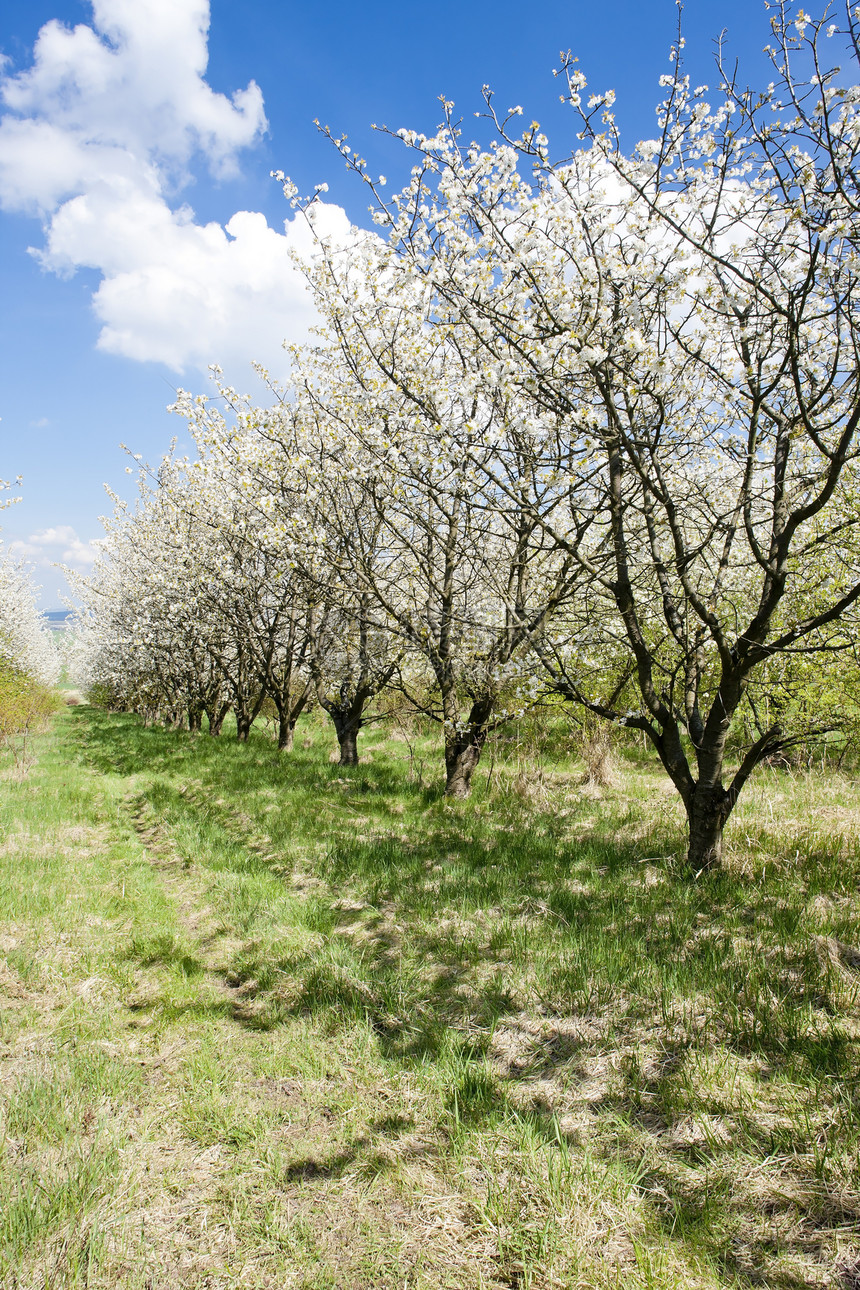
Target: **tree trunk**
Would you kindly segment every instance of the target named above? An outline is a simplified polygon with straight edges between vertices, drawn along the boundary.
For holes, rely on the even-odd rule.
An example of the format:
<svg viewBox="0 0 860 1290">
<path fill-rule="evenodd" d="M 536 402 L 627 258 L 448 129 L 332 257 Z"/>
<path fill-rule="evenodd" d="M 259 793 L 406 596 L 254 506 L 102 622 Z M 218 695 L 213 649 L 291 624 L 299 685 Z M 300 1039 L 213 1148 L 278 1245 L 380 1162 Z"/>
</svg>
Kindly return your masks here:
<svg viewBox="0 0 860 1290">
<path fill-rule="evenodd" d="M 236 712 L 237 741 L 247 743 L 252 723 L 252 719 L 250 713 L 246 712 Z"/>
<path fill-rule="evenodd" d="M 202 727 L 202 708 L 194 706 L 189 706 L 188 711 L 188 728 L 189 732 L 199 732 Z"/>
<path fill-rule="evenodd" d="M 372 695 L 368 688 L 360 687 L 350 700 L 341 696 L 341 702 L 336 702 L 326 697 L 318 685 L 318 693 L 320 704 L 330 717 L 334 725 L 340 751 L 339 764 L 343 766 L 354 766 L 358 764 L 358 756 L 357 741 L 359 732 L 363 725 L 362 714 L 365 706 Z"/>
<path fill-rule="evenodd" d="M 224 704 L 216 708 L 207 709 L 207 713 L 209 721 L 209 734 L 214 737 L 220 736 L 225 718 L 229 710 L 229 704 Z"/>
<path fill-rule="evenodd" d="M 358 752 L 357 747 L 358 727 L 354 724 L 349 722 L 345 724 L 339 721 L 337 716 L 333 716 L 340 750 L 339 764 L 345 766 L 353 766 L 358 764 Z"/>
<path fill-rule="evenodd" d="M 463 799 L 470 797 L 472 776 L 478 764 L 489 732 L 487 727 L 493 711 L 494 700 L 490 698 L 473 701 L 469 717 L 464 726 L 446 735 L 445 746 L 446 781 L 445 796 Z"/>
<path fill-rule="evenodd" d="M 293 748 L 296 722 L 287 713 L 281 712 L 279 716 L 278 743 L 278 751 L 290 752 Z"/>
<path fill-rule="evenodd" d="M 486 731 L 473 731 L 467 730 L 446 743 L 445 753 L 446 775 L 445 796 L 460 799 L 464 799 L 470 797 L 472 776 L 479 762 L 486 736 Z"/>
<path fill-rule="evenodd" d="M 695 875 L 720 868 L 722 856 L 723 831 L 729 815 L 728 796 L 721 784 L 710 790 L 696 789 L 687 807 L 689 838 L 687 858 L 687 867 Z"/>
</svg>

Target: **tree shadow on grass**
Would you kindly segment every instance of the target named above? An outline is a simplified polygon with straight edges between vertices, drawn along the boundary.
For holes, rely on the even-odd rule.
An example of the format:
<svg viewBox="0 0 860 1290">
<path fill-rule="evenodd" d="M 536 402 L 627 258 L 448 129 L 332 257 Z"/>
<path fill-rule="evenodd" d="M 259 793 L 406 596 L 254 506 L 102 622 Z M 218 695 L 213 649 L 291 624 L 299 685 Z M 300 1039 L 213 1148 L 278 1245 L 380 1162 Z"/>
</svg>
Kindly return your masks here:
<svg viewBox="0 0 860 1290">
<path fill-rule="evenodd" d="M 718 873 L 693 884 L 662 868 L 651 885 L 640 882 L 642 854 L 671 854 L 679 839 L 652 834 L 643 842 L 616 831 L 610 803 L 602 827 L 574 841 L 553 812 L 500 801 L 493 817 L 441 803 L 438 795 L 404 782 L 403 766 L 376 764 L 348 771 L 297 751 L 284 759 L 261 732 L 245 747 L 199 735 L 143 728 L 138 719 L 79 708 L 72 718 L 89 731 L 88 756 L 97 767 L 158 776 L 156 799 L 163 814 L 189 810 L 164 773 L 172 767 L 200 783 L 208 812 L 220 798 L 251 808 L 249 790 L 283 793 L 283 810 L 266 818 L 267 830 L 319 843 L 321 818 L 329 841 L 318 872 L 332 891 L 355 890 L 366 908 L 355 918 L 364 943 L 362 968 L 379 1016 L 374 1025 L 394 1053 L 417 1056 L 438 1049 L 439 1024 L 490 1026 L 512 1006 L 503 953 L 495 982 L 468 992 L 462 982 L 501 949 L 514 924 L 535 913 L 524 933 L 545 956 L 538 996 L 548 1013 L 585 1015 L 613 1007 L 624 994 L 630 1014 L 649 1013 L 658 999 L 665 1016 L 677 1014 L 677 1000 L 697 994 L 711 1001 L 707 1023 L 741 1053 L 763 1056 L 773 1065 L 847 1076 L 855 1044 L 835 1026 L 810 1026 L 810 1011 L 821 998 L 821 976 L 814 947 L 797 940 L 798 919 L 790 916 L 780 875 L 752 890 L 732 874 Z M 302 1008 L 367 1009 L 363 991 L 353 998 L 342 979 L 326 981 L 324 969 L 312 969 L 301 1000 Z M 405 947 L 408 958 L 434 965 L 435 974 L 422 982 L 418 1008 L 395 1006 Z M 822 844 L 821 855 L 810 853 L 802 867 L 807 892 L 836 879 L 844 884 L 846 864 Z M 362 824 L 342 809 L 355 800 L 379 806 L 378 837 L 355 837 Z M 392 822 L 385 809 L 393 790 L 418 817 Z M 487 909 L 497 911 L 497 944 L 476 923 Z M 351 919 L 331 913 L 318 928 L 328 935 Z M 384 1021 L 408 1011 L 407 1039 Z M 226 855 L 223 862 L 270 866 L 270 859 Z M 759 942 L 762 953 L 738 952 L 738 936 Z"/>
<path fill-rule="evenodd" d="M 333 801 L 349 798 L 366 802 L 395 793 L 421 803 L 437 798 L 438 793 L 404 781 L 403 766 L 395 754 L 378 758 L 374 765 L 346 768 L 321 760 L 319 749 L 304 750 L 298 747 L 288 754 L 279 753 L 270 733 L 258 727 L 251 730 L 248 742 L 240 745 L 227 731 L 215 739 L 204 733 L 169 730 L 159 726 L 145 727 L 138 716 L 82 707 L 70 711 L 69 720 L 74 723 L 75 741 L 90 765 L 101 773 L 149 776 L 156 779 L 169 775 L 186 775 L 217 796 L 231 797 L 270 789 L 316 800 L 321 792 L 333 794 Z M 319 817 L 311 811 L 315 827 L 319 829 Z"/>
<path fill-rule="evenodd" d="M 337 1179 L 343 1176 L 347 1169 L 359 1159 L 362 1147 L 366 1145 L 366 1139 L 358 1139 L 349 1151 L 339 1152 L 321 1159 L 316 1156 L 309 1156 L 292 1162 L 284 1168 L 281 1178 L 284 1183 L 291 1184 L 298 1182 L 306 1182 Z"/>
<path fill-rule="evenodd" d="M 561 1140 L 557 1110 L 549 1096 L 524 1097 L 530 1084 L 582 1081 L 595 1042 L 633 1051 L 640 1036 L 659 1036 L 664 1058 L 647 1070 L 621 1068 L 614 1090 L 589 1104 L 596 1123 L 627 1125 L 655 1143 L 659 1161 L 646 1180 L 653 1209 L 667 1235 L 709 1250 L 728 1276 L 755 1284 L 755 1263 L 769 1260 L 768 1235 L 746 1230 L 744 1251 L 732 1243 L 736 1212 L 719 1179 L 721 1149 L 670 1140 L 680 1110 L 673 1085 L 686 1052 L 721 1047 L 760 1064 L 762 1081 L 780 1076 L 808 1089 L 821 1080 L 857 1087 L 857 1041 L 827 1012 L 821 962 L 804 934 L 804 904 L 817 891 L 842 890 L 858 876 L 826 841 L 809 850 L 789 875 L 777 871 L 753 885 L 731 873 L 706 874 L 697 884 L 683 880 L 665 863 L 643 870 L 643 856 L 677 854 L 679 837 L 658 830 L 641 839 L 619 825 L 619 808 L 606 803 L 603 817 L 585 836 L 571 837 L 568 825 L 551 811 L 500 800 L 492 818 L 468 805 L 451 808 L 435 793 L 404 782 L 403 767 L 377 763 L 348 772 L 300 753 L 281 759 L 262 735 L 243 748 L 210 739 L 142 728 L 132 719 L 79 710 L 75 717 L 88 730 L 87 757 L 97 769 L 159 778 L 159 810 L 194 816 L 222 797 L 250 812 L 253 792 L 282 793 L 281 813 L 265 819 L 273 840 L 328 841 L 317 871 L 331 893 L 356 897 L 346 910 L 331 895 L 318 921 L 325 948 L 271 963 L 265 943 L 244 951 L 243 973 L 259 979 L 258 1007 L 233 1016 L 256 1029 L 304 1014 L 328 1016 L 336 1026 L 367 1021 L 386 1060 L 408 1065 L 436 1059 L 451 1062 L 451 1085 L 443 1108 L 446 1129 L 468 1130 L 502 1114 L 520 1115 L 550 1144 Z M 525 1007 L 546 1026 L 526 1059 L 492 1071 L 487 1060 L 493 1033 Z M 836 1185 L 820 1177 L 817 1206 L 796 1247 L 846 1221 Z M 603 1129 L 634 1173 L 641 1168 L 641 1139 Z M 166 775 L 185 775 L 202 785 L 203 805 L 184 800 Z M 749 1132 L 744 1150 L 761 1163 L 773 1155 L 773 1145 Z M 588 1021 L 581 1038 L 559 1042 L 559 1019 Z M 806 1284 L 783 1266 L 768 1272 L 770 1285 Z M 515 976 L 531 980 L 527 1000 L 511 986 Z M 412 813 L 392 817 L 392 794 Z M 283 855 L 253 860 L 276 871 Z M 349 1167 L 339 1159 L 315 1163 L 320 1169 Z M 238 852 L 223 863 L 248 864 Z M 711 1179 L 704 1188 L 690 1170 Z M 372 826 L 378 836 L 357 836 Z"/>
</svg>

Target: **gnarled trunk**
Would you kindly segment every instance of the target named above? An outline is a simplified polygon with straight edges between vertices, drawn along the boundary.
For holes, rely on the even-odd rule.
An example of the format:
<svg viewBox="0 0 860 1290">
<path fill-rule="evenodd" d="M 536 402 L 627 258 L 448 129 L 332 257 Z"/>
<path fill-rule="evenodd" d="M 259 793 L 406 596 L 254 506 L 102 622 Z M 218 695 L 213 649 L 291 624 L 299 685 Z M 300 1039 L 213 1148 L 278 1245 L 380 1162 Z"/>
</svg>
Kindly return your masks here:
<svg viewBox="0 0 860 1290">
<path fill-rule="evenodd" d="M 214 737 L 220 736 L 225 718 L 230 709 L 230 704 L 223 704 L 217 707 L 207 708 L 207 713 L 209 724 L 209 734 Z"/>
<path fill-rule="evenodd" d="M 202 727 L 202 708 L 194 705 L 189 705 L 188 712 L 188 730 L 195 733 L 200 731 Z"/>
<path fill-rule="evenodd" d="M 353 766 L 358 764 L 358 756 L 357 741 L 359 732 L 364 724 L 362 716 L 365 707 L 376 691 L 370 685 L 360 685 L 350 700 L 348 685 L 342 686 L 339 699 L 335 700 L 326 695 L 322 684 L 318 682 L 317 686 L 318 698 L 321 706 L 329 715 L 334 725 L 340 751 L 339 764 L 343 766 Z"/>
<path fill-rule="evenodd" d="M 446 782 L 445 795 L 452 798 L 463 799 L 470 797 L 472 776 L 479 762 L 482 748 L 480 743 L 473 742 L 464 747 L 459 746 L 455 749 L 446 748 L 445 760 L 446 764 Z"/>
<path fill-rule="evenodd" d="M 247 742 L 249 735 L 253 719 L 249 711 L 236 711 L 236 717 L 237 739 L 240 742 Z"/>
<path fill-rule="evenodd" d="M 271 690 L 270 694 L 278 713 L 278 737 L 277 746 L 279 752 L 288 752 L 293 749 L 295 731 L 298 720 L 306 706 L 312 690 L 312 682 L 308 681 L 304 689 L 294 699 L 289 687 Z"/>
<path fill-rule="evenodd" d="M 694 876 L 720 868 L 722 856 L 723 833 L 731 808 L 729 797 L 722 784 L 709 789 L 697 787 L 686 804 L 689 835 L 687 858 L 687 867 Z"/>
<path fill-rule="evenodd" d="M 333 709 L 331 713 L 337 736 L 340 750 L 339 764 L 345 766 L 353 766 L 358 764 L 357 738 L 361 723 L 360 718 L 350 713 Z"/>
<path fill-rule="evenodd" d="M 294 745 L 294 739 L 296 720 L 284 711 L 279 714 L 278 739 L 278 751 L 291 751 Z"/>
<path fill-rule="evenodd" d="M 488 725 L 494 705 L 490 698 L 473 704 L 468 720 L 464 726 L 446 736 L 445 747 L 446 781 L 445 796 L 461 799 L 470 797 L 472 776 L 477 767 L 489 732 Z"/>
</svg>

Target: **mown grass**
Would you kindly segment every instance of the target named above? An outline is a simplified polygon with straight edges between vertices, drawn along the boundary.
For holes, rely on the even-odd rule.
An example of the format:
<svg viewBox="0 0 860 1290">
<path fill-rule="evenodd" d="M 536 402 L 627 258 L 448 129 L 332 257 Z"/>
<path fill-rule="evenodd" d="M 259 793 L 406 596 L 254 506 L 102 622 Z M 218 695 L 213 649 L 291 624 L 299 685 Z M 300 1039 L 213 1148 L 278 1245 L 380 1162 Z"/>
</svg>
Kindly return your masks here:
<svg viewBox="0 0 860 1290">
<path fill-rule="evenodd" d="M 246 745 L 141 727 L 136 719 L 80 708 L 63 716 L 24 783 L 1 782 L 0 936 L 8 1001 L 1 1034 L 7 1108 L 0 1175 L 0 1284 L 20 1286 L 522 1287 L 849 1286 L 860 1284 L 860 907 L 860 805 L 848 776 L 764 771 L 731 824 L 726 870 L 691 882 L 682 877 L 683 821 L 659 774 L 639 757 L 619 756 L 612 788 L 590 788 L 566 735 L 531 747 L 524 729 L 497 744 L 468 803 L 447 802 L 432 779 L 439 753 L 425 738 L 377 728 L 365 736 L 365 764 L 347 770 L 329 762 L 329 732 L 309 719 L 292 754 L 280 757 L 262 731 Z"/>
</svg>

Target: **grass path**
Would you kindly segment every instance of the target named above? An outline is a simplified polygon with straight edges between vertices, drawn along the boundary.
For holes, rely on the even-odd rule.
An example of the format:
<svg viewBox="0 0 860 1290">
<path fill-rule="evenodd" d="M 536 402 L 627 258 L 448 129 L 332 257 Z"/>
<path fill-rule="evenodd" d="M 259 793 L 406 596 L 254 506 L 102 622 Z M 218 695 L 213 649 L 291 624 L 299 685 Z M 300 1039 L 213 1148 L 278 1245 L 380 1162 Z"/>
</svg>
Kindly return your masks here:
<svg viewBox="0 0 860 1290">
<path fill-rule="evenodd" d="M 580 794 L 525 809 L 521 791 L 452 808 L 407 778 L 397 744 L 377 746 L 372 764 L 345 774 L 322 756 L 316 733 L 289 764 L 260 740 L 245 748 L 141 729 L 133 721 L 80 710 L 60 718 L 26 779 L 0 781 L 0 1085 L 5 1107 L 0 1164 L 0 1285 L 6 1290 L 102 1287 L 396 1288 L 834 1286 L 860 1284 L 858 1168 L 857 992 L 849 946 L 860 941 L 856 891 L 860 862 L 847 834 L 791 834 L 808 861 L 790 891 L 773 858 L 779 840 L 751 816 L 742 822 L 753 859 L 743 878 L 680 890 L 665 867 L 641 861 L 676 844 L 677 826 L 662 807 L 648 814 L 629 787 L 600 804 Z M 819 803 L 819 811 L 851 814 L 852 786 Z"/>
</svg>

